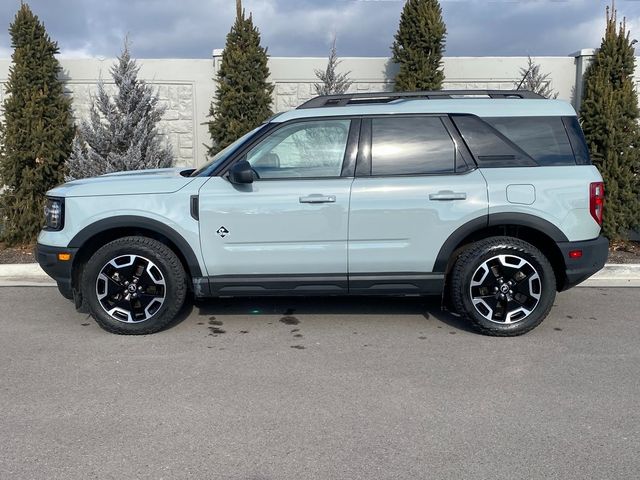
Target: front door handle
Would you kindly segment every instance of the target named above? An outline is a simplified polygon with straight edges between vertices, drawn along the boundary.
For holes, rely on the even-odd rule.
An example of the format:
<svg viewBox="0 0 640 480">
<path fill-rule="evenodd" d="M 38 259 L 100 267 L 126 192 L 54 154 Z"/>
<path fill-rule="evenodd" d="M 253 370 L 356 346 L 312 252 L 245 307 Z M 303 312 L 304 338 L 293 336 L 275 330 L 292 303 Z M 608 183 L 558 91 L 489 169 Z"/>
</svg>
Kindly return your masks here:
<svg viewBox="0 0 640 480">
<path fill-rule="evenodd" d="M 326 203 L 335 203 L 336 197 L 332 195 L 312 194 L 312 195 L 301 197 L 299 197 L 299 203 L 309 203 L 313 204 Z"/>
<path fill-rule="evenodd" d="M 455 192 L 447 190 L 445 191 L 440 191 L 433 194 L 429 194 L 429 200 L 440 201 L 464 200 L 466 200 L 467 196 L 466 192 Z"/>
</svg>

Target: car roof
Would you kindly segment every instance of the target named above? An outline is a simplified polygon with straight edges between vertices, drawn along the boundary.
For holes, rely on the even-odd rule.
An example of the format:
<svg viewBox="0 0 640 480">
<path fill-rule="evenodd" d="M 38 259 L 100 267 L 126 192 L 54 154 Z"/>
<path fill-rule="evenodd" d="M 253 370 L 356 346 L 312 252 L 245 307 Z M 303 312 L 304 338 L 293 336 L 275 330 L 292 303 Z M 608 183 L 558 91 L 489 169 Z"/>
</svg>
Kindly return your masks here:
<svg viewBox="0 0 640 480">
<path fill-rule="evenodd" d="M 344 106 L 335 106 L 297 109 L 282 113 L 273 118 L 270 122 L 279 123 L 297 119 L 323 117 L 373 115 L 409 114 L 469 114 L 481 117 L 523 117 L 576 116 L 576 112 L 570 104 L 564 101 L 545 99 L 519 99 L 463 98 L 430 100 L 424 99 L 399 99 L 387 103 L 373 104 L 355 104 Z"/>
</svg>

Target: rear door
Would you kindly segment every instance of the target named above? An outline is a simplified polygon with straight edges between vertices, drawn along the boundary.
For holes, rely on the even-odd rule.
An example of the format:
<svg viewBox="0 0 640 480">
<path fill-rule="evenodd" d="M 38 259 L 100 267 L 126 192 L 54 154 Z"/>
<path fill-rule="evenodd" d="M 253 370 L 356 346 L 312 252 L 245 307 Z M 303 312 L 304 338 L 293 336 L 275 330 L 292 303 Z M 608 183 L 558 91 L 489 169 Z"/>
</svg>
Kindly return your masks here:
<svg viewBox="0 0 640 480">
<path fill-rule="evenodd" d="M 434 115 L 394 116 L 364 118 L 356 174 L 352 188 L 349 221 L 349 288 L 353 293 L 426 292 L 438 292 L 442 287 L 444 276 L 441 267 L 436 268 L 436 259 L 443 244 L 455 230 L 470 221 L 486 221 L 488 210 L 487 185 L 482 175 L 475 167 L 467 150 L 447 116 Z"/>
</svg>

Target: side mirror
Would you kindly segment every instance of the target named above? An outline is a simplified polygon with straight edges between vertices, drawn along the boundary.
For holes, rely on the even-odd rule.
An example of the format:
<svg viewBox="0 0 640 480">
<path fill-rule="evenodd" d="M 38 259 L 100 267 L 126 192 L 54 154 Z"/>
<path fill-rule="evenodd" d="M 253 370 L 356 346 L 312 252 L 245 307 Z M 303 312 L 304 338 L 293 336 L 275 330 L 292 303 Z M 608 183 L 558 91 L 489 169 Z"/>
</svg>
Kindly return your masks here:
<svg viewBox="0 0 640 480">
<path fill-rule="evenodd" d="M 232 166 L 229 172 L 229 182 L 236 184 L 249 184 L 253 183 L 254 179 L 254 172 L 250 164 L 245 160 L 241 160 Z"/>
</svg>

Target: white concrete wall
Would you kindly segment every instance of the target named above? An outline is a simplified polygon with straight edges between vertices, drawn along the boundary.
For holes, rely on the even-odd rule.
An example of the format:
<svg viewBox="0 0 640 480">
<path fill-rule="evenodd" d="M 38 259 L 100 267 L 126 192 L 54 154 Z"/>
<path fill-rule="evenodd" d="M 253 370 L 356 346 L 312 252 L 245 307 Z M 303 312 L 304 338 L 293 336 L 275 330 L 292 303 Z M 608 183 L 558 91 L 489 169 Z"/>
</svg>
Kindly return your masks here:
<svg viewBox="0 0 640 480">
<path fill-rule="evenodd" d="M 207 126 L 210 103 L 215 93 L 214 71 L 221 58 L 211 59 L 139 59 L 140 77 L 157 87 L 162 103 L 169 107 L 161 124 L 162 131 L 167 135 L 179 165 L 196 166 L 206 162 L 206 147 L 210 142 Z M 520 77 L 520 69 L 528 64 L 526 57 L 450 57 L 444 59 L 445 89 L 511 89 Z M 317 81 L 313 70 L 326 68 L 326 58 L 295 58 L 271 57 L 269 61 L 271 79 L 275 84 L 273 109 L 277 112 L 291 109 L 315 95 L 314 85 Z M 79 59 L 61 61 L 68 89 L 74 100 L 74 111 L 77 118 L 86 118 L 91 96 L 96 90 L 96 82 L 101 76 L 108 83 L 110 79 L 109 70 L 115 59 Z M 387 58 L 345 58 L 339 67 L 341 71 L 350 71 L 350 77 L 354 82 L 350 91 L 359 92 L 391 90 L 396 68 Z M 553 88 L 560 93 L 559 98 L 575 103 L 574 94 L 577 82 L 589 58 L 589 51 L 580 55 L 564 57 L 540 57 L 535 59 L 550 76 Z M 2 84 L 6 82 L 10 65 L 10 59 L 0 59 L 0 102 L 3 96 Z"/>
</svg>

